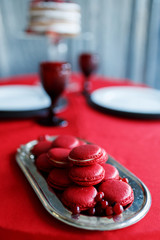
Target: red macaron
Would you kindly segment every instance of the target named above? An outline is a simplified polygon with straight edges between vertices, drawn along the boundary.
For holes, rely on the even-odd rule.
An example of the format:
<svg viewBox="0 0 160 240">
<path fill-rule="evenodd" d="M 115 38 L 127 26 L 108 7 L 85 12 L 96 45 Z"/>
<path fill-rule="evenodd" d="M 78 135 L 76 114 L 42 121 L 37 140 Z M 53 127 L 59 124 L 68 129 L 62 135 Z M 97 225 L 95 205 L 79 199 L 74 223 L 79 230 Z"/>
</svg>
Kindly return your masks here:
<svg viewBox="0 0 160 240">
<path fill-rule="evenodd" d="M 101 157 L 97 160 L 98 163 L 102 165 L 106 163 L 108 159 L 108 155 L 106 151 L 104 150 L 106 149 L 101 148 L 102 153 Z"/>
<path fill-rule="evenodd" d="M 52 143 L 52 147 L 61 148 L 66 148 L 71 149 L 78 146 L 79 145 L 79 141 L 76 137 L 68 135 L 60 135 L 58 136 L 57 136 L 55 140 Z"/>
<path fill-rule="evenodd" d="M 104 199 L 108 201 L 110 203 L 108 204 L 113 204 L 118 203 L 122 205 L 124 207 L 132 204 L 134 200 L 134 196 L 133 191 L 130 185 L 127 183 L 120 180 L 114 179 L 110 179 L 112 180 L 108 180 L 102 183 L 99 188 L 99 191 L 104 193 Z"/>
<path fill-rule="evenodd" d="M 103 181 L 105 181 L 111 179 L 119 179 L 119 173 L 117 169 L 117 168 L 110 164 L 106 163 L 102 165 L 105 171 L 105 175 L 103 179 Z"/>
<path fill-rule="evenodd" d="M 48 157 L 47 153 L 42 153 L 42 154 L 38 156 L 35 163 L 37 167 L 40 171 L 46 172 L 50 172 L 53 168 L 53 166 L 50 162 L 49 164 Z"/>
<path fill-rule="evenodd" d="M 48 153 L 48 159 L 49 163 L 56 167 L 64 168 L 68 166 L 69 166 L 70 163 L 68 159 L 68 156 L 70 152 L 70 150 L 65 148 L 53 148 L 49 150 Z"/>
<path fill-rule="evenodd" d="M 38 156 L 43 153 L 45 153 L 49 151 L 50 148 L 51 150 L 52 143 L 51 141 L 45 140 L 43 141 L 38 142 L 36 145 L 35 144 L 31 150 L 31 153 L 36 156 Z"/>
<path fill-rule="evenodd" d="M 97 194 L 97 192 L 96 188 L 92 186 L 86 187 L 84 187 L 76 185 L 72 185 L 65 190 L 62 195 L 62 199 L 61 199 L 64 205 L 68 207 L 68 208 L 72 210 L 73 208 L 78 206 L 80 209 L 80 211 L 86 210 L 89 208 L 94 207 L 96 203 L 95 198 Z"/>
<path fill-rule="evenodd" d="M 79 167 L 81 166 L 75 166 L 71 167 L 70 171 L 69 172 L 69 176 L 73 182 L 74 182 L 79 185 L 84 186 L 90 186 L 95 185 L 101 182 L 103 179 L 105 175 L 105 171 L 103 167 L 99 164 L 95 164 L 93 165 L 85 166 Z"/>
<path fill-rule="evenodd" d="M 102 164 L 106 162 L 108 158 L 108 155 L 105 150 L 100 147 L 97 145 L 89 144 L 85 144 L 87 145 L 83 145 L 73 148 L 70 153 L 68 157 L 70 162 L 74 165 L 84 166 L 91 165 L 97 163 L 98 163 Z"/>
<path fill-rule="evenodd" d="M 60 168 L 55 168 L 49 173 L 47 181 L 49 186 L 50 186 L 54 188 L 59 190 L 63 190 L 68 187 L 72 184 L 72 182 L 69 177 L 68 174 L 68 169 L 62 168 L 64 169 Z"/>
</svg>

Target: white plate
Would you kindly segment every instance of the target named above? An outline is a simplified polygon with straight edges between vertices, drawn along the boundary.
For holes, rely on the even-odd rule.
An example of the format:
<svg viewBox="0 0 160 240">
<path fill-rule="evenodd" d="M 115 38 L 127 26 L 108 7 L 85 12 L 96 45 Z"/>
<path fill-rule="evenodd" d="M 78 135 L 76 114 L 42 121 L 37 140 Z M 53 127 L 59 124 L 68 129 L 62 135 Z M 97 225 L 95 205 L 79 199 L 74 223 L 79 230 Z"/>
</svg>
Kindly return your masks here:
<svg viewBox="0 0 160 240">
<path fill-rule="evenodd" d="M 23 85 L 25 86 L 19 85 L 13 85 L 11 86 L 1 86 L 0 89 L 0 111 L 6 111 L 10 112 L 15 111 L 32 111 L 44 109 L 49 107 L 51 103 L 51 101 L 49 97 L 46 93 L 41 86 L 29 86 Z"/>
<path fill-rule="evenodd" d="M 104 108 L 102 109 L 106 109 L 123 113 L 129 113 L 141 115 L 152 116 L 160 115 L 160 91 L 150 88 L 143 87 L 123 86 L 119 86 L 117 87 L 107 87 L 96 90 L 91 94 L 90 98 L 91 102 L 98 106 Z"/>
</svg>

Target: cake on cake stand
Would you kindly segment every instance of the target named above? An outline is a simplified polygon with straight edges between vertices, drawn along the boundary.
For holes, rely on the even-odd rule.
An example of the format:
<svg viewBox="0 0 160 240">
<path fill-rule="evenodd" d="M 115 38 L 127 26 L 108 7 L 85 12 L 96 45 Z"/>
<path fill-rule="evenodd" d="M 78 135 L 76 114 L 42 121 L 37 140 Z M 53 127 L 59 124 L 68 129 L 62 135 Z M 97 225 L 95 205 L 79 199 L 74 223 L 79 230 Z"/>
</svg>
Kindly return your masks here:
<svg viewBox="0 0 160 240">
<path fill-rule="evenodd" d="M 44 37 L 47 41 L 47 47 L 48 59 L 45 61 L 58 62 L 67 62 L 67 53 L 68 49 L 65 39 L 75 37 L 80 34 L 81 30 L 81 20 L 80 5 L 66 1 L 40 0 L 31 0 L 28 13 L 28 22 L 26 30 L 26 34 L 30 37 Z M 60 97 L 57 102 L 54 108 L 54 112 L 58 112 L 62 111 L 66 108 L 67 104 L 67 99 L 64 97 Z"/>
</svg>

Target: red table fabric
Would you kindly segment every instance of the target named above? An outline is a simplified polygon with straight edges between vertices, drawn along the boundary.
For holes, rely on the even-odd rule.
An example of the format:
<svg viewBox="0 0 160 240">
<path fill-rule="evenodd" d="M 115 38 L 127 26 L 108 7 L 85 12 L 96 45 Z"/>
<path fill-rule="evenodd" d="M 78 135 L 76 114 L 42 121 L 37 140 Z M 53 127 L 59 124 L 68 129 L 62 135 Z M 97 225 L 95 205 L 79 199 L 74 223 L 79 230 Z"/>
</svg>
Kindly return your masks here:
<svg viewBox="0 0 160 240">
<path fill-rule="evenodd" d="M 38 240 L 63 239 L 67 240 L 74 239 L 78 240 L 83 239 L 87 240 L 110 239 L 114 240 L 123 239 L 137 240 L 160 239 L 160 205 L 159 203 L 160 193 L 159 189 L 160 177 L 159 171 L 160 167 L 160 120 L 136 120 L 117 117 L 99 112 L 89 106 L 80 92 L 68 92 L 66 93 L 69 103 L 68 108 L 59 114 L 69 122 L 68 126 L 64 128 L 56 127 L 46 127 L 38 125 L 34 119 L 1 119 L 0 122 L 0 213 L 0 239 L 33 240 Z M 24 144 L 44 134 L 52 135 L 69 134 L 82 138 L 95 143 L 105 148 L 109 154 L 132 172 L 146 184 L 150 191 L 152 196 L 152 206 L 146 216 L 140 221 L 133 225 L 123 229 L 111 231 L 90 231 L 78 229 L 67 225 L 55 219 L 45 210 L 18 166 L 15 160 L 16 149 L 22 144 Z M 1 84 L 38 84 L 38 77 L 35 75 L 22 76 L 15 77 L 2 82 Z M 118 81 L 111 79 L 104 79 L 100 77 L 96 77 L 93 81 L 93 85 L 94 89 L 102 86 L 123 85 L 130 85 L 130 82 L 124 80 Z M 81 79 L 81 75 L 75 75 L 71 78 L 79 83 Z"/>
</svg>

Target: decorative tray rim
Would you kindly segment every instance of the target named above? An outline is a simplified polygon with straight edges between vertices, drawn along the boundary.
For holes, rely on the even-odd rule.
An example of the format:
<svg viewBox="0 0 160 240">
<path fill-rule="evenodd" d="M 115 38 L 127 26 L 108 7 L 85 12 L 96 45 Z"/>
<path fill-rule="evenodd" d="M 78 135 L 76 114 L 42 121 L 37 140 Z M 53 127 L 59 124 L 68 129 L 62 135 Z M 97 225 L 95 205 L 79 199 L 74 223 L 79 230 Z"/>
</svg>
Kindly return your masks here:
<svg viewBox="0 0 160 240">
<path fill-rule="evenodd" d="M 116 218 L 98 217 L 85 216 L 81 214 L 77 219 L 73 218 L 70 211 L 63 206 L 63 205 L 54 192 L 48 185 L 45 179 L 37 169 L 34 163 L 34 156 L 30 152 L 31 148 L 37 143 L 37 140 L 34 140 L 20 146 L 17 150 L 16 161 L 25 176 L 39 199 L 44 207 L 52 216 L 61 221 L 71 226 L 83 229 L 92 230 L 114 230 L 124 228 L 134 224 L 142 219 L 146 215 L 150 208 L 151 204 L 151 195 L 146 185 L 138 178 L 126 168 L 124 167 L 110 156 L 108 162 L 116 167 L 123 176 L 129 178 L 130 184 L 133 189 L 135 197 L 134 201 L 131 207 L 125 211 L 122 215 Z M 49 141 L 54 139 L 58 136 L 50 136 Z M 137 186 L 138 190 L 133 186 Z M 141 193 L 138 196 L 138 191 Z"/>
</svg>

